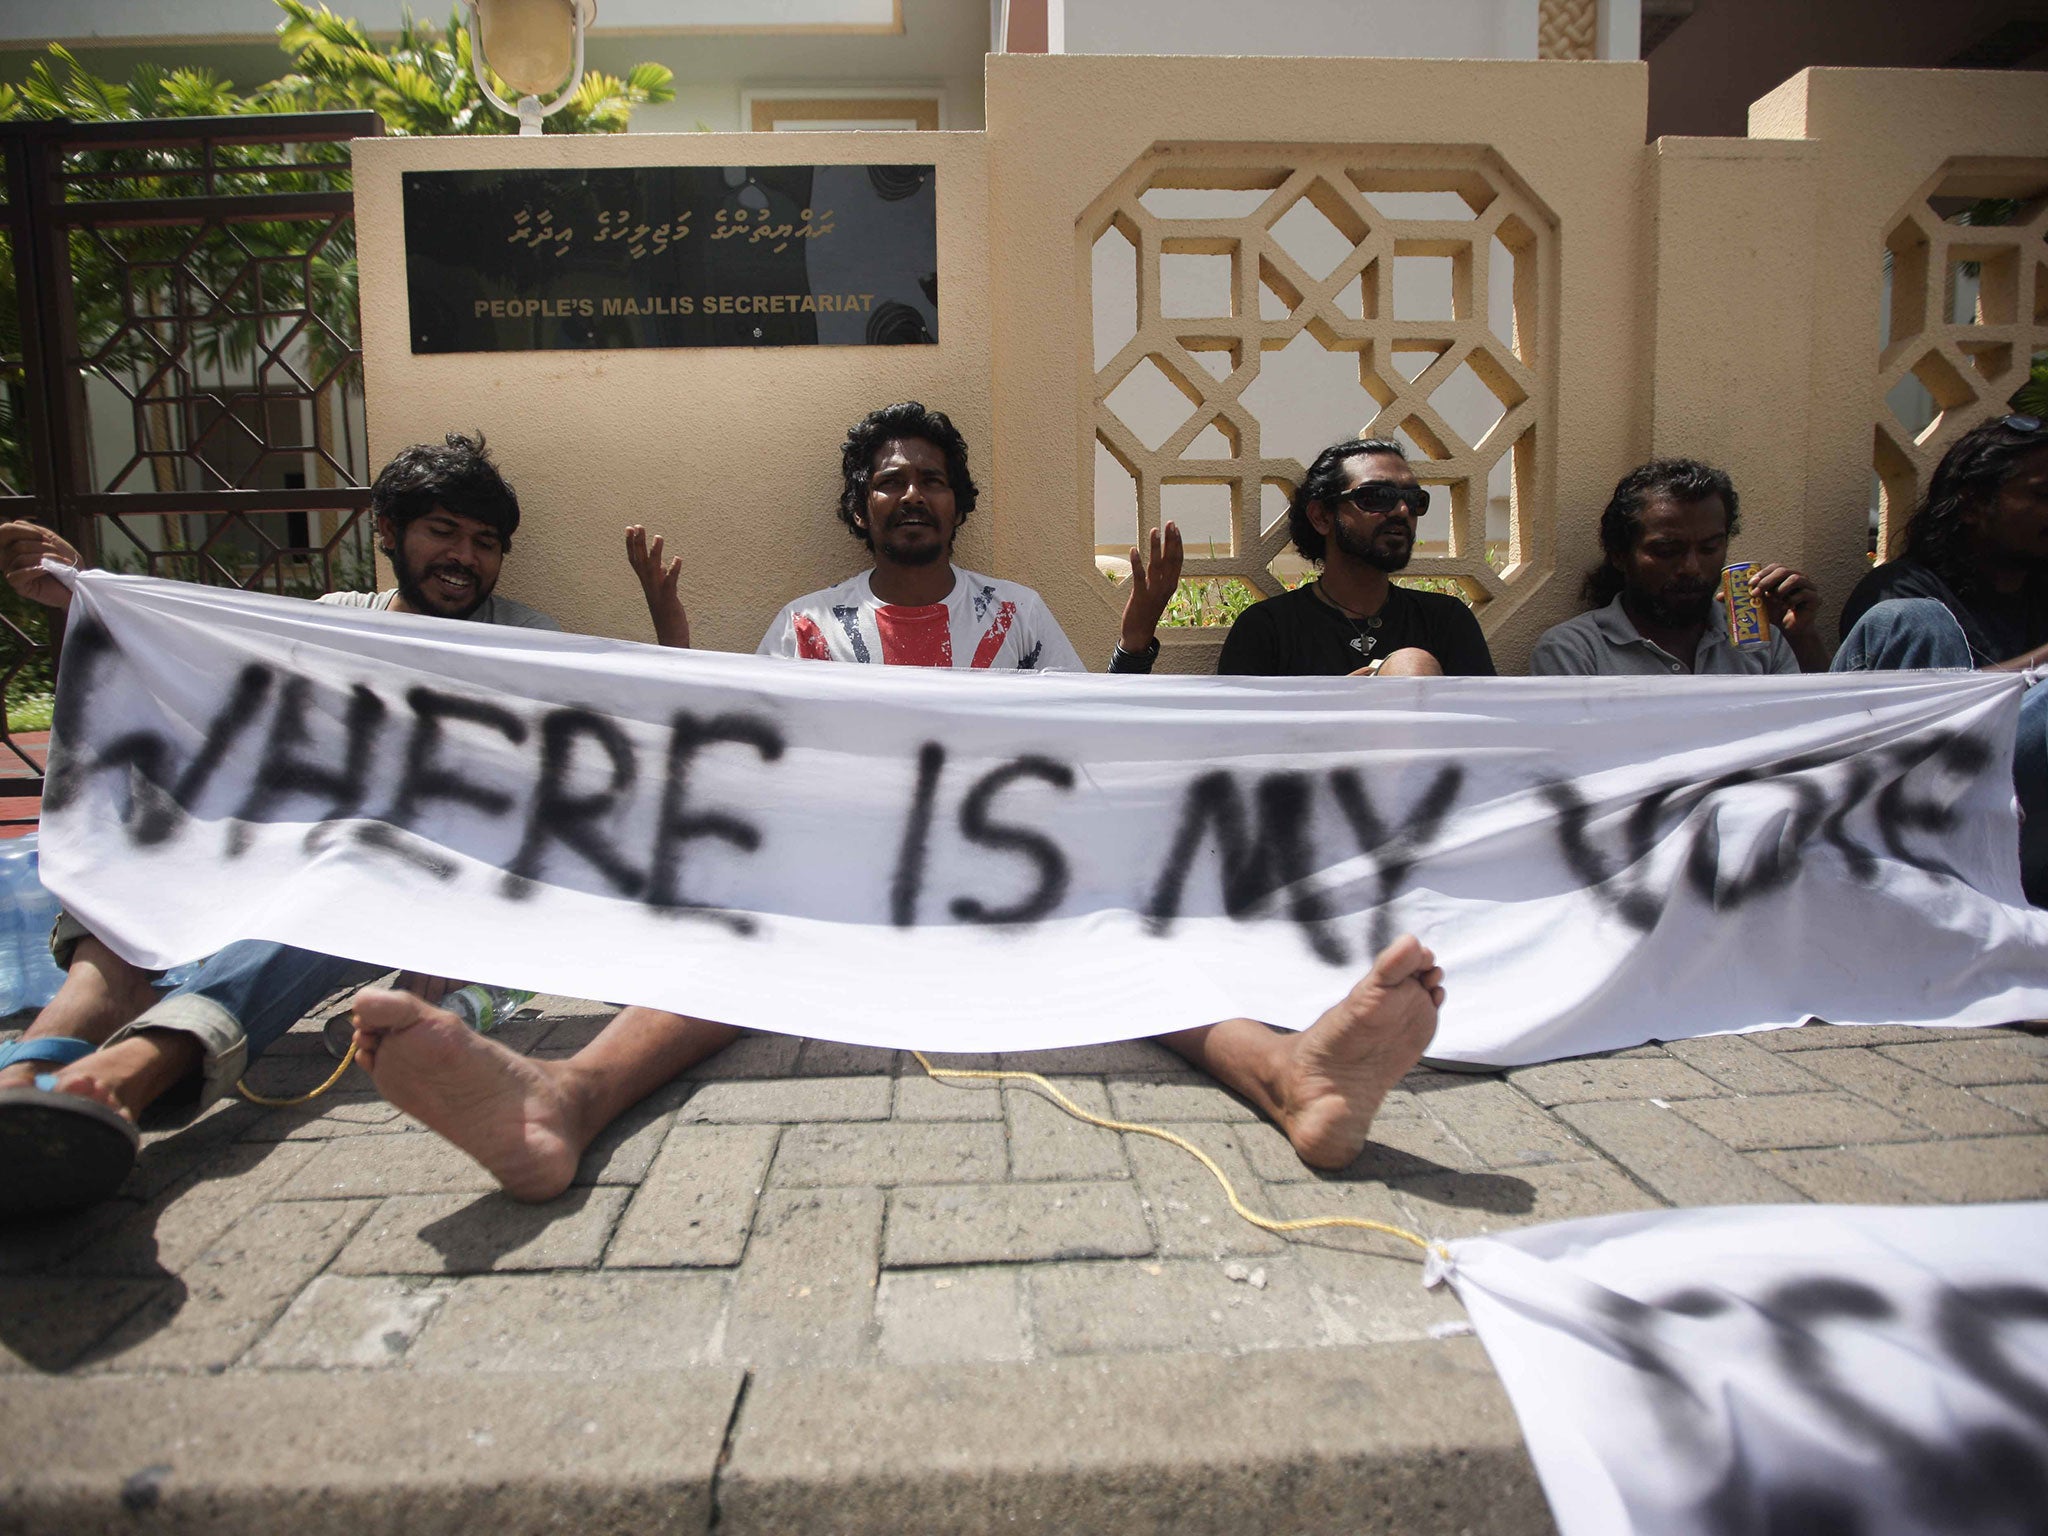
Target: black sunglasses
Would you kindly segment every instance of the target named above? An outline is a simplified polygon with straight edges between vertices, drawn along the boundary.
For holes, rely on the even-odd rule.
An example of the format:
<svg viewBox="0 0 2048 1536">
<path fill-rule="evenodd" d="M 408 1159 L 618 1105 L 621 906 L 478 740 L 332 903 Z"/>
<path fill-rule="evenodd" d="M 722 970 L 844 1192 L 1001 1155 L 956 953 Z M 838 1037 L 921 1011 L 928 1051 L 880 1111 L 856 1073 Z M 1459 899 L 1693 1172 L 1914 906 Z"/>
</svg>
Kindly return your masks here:
<svg viewBox="0 0 2048 1536">
<path fill-rule="evenodd" d="M 2003 417 L 1998 424 L 2016 432 L 2031 434 L 2041 430 L 2043 425 L 2042 417 L 2024 414 L 2014 414 Z"/>
<path fill-rule="evenodd" d="M 1401 485 L 1386 481 L 1368 481 L 1340 494 L 1337 500 L 1349 503 L 1363 513 L 1386 516 L 1404 503 L 1416 518 L 1426 515 L 1430 505 L 1430 492 L 1426 487 Z"/>
</svg>

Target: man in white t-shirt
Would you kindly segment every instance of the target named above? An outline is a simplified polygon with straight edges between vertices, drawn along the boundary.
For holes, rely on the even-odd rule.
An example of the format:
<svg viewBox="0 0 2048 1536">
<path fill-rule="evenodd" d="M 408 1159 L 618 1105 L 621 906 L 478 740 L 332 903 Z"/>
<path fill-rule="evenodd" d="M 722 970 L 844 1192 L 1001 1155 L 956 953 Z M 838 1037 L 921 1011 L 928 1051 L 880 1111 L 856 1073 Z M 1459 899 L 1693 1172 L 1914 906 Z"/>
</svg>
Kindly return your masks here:
<svg viewBox="0 0 2048 1536">
<path fill-rule="evenodd" d="M 1037 593 L 1028 587 L 958 568 L 950 562 L 954 538 L 978 501 L 963 437 L 945 415 L 908 400 L 873 412 L 854 425 L 842 447 L 843 486 L 837 515 L 873 555 L 872 567 L 837 585 L 799 598 L 777 613 L 756 651 L 762 655 L 894 665 L 1079 671 L 1084 664 Z M 1148 671 L 1158 646 L 1153 631 L 1179 577 L 1179 532 L 1169 523 L 1156 540 L 1151 567 L 1135 559 L 1123 636 L 1111 659 L 1111 671 Z"/>
<path fill-rule="evenodd" d="M 1079 658 L 1034 591 L 952 566 L 953 537 L 977 500 L 963 438 L 943 414 L 908 401 L 871 413 L 851 429 L 843 447 L 840 517 L 873 554 L 872 570 L 784 607 L 758 648 L 762 655 L 896 665 L 1080 669 Z M 589 1045 L 564 1061 L 527 1058 L 467 1029 L 457 1017 L 403 993 L 368 991 L 355 1002 L 359 1059 L 387 1098 L 470 1153 L 518 1199 L 546 1200 L 568 1188 L 581 1153 L 611 1119 L 665 1082 L 740 1037 L 732 1025 L 635 1006 L 623 1009 Z M 1410 935 L 1387 948 L 1344 999 L 1299 1033 L 1244 1018 L 1177 1032 L 1161 1041 L 1265 1110 L 1309 1164 L 1337 1169 L 1358 1156 L 1380 1102 L 1427 1046 L 1444 993 L 1433 955 Z M 1134 549 L 1124 622 L 1111 671 L 1148 671 L 1157 648 L 1153 631 L 1178 582 L 1179 535 L 1169 526 L 1152 537 L 1149 563 Z M 651 615 L 663 643 L 687 644 L 687 625 L 671 580 L 663 586 L 642 575 Z"/>
</svg>

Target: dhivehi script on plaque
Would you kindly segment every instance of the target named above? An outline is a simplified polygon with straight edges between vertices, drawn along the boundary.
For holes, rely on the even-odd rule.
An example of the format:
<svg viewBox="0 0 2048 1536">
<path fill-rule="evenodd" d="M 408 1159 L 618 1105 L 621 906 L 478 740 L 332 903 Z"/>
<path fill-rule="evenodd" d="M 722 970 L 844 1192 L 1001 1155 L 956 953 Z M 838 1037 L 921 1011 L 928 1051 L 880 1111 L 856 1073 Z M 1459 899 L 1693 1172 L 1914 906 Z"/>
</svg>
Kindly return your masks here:
<svg viewBox="0 0 2048 1536">
<path fill-rule="evenodd" d="M 662 347 L 932 345 L 938 338 L 935 168 L 929 165 L 793 165 L 750 167 L 675 166 L 583 169 L 429 171 L 404 173 L 403 196 L 411 343 L 415 353 Z"/>
</svg>

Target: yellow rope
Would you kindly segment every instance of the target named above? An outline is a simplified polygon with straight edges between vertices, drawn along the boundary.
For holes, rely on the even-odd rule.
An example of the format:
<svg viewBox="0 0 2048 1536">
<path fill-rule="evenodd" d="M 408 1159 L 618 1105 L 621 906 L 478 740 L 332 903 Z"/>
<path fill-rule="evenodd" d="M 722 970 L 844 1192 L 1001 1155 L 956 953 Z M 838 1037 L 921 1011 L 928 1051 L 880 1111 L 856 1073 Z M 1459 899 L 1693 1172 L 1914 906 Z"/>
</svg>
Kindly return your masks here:
<svg viewBox="0 0 2048 1536">
<path fill-rule="evenodd" d="M 1418 1234 L 1396 1226 L 1359 1217 L 1333 1216 L 1281 1220 L 1260 1215 L 1244 1205 L 1222 1168 L 1201 1147 L 1161 1127 L 1118 1121 L 1097 1116 L 1073 1102 L 1041 1074 L 1021 1071 L 936 1068 L 921 1051 L 910 1052 L 931 1077 L 993 1080 L 1016 1079 L 1034 1084 L 1067 1113 L 1087 1123 L 1110 1130 L 1148 1135 L 1175 1145 L 1197 1158 L 1219 1183 L 1234 1213 L 1252 1225 L 1271 1232 L 1281 1233 L 1328 1228 L 1344 1228 L 1371 1231 L 1395 1237 L 1449 1260 L 1448 1250 Z"/>
<path fill-rule="evenodd" d="M 357 1052 L 355 1042 L 352 1038 L 348 1050 L 329 1078 L 308 1093 L 288 1098 L 271 1098 L 258 1094 L 249 1088 L 245 1077 L 237 1083 L 238 1091 L 250 1102 L 269 1107 L 289 1107 L 307 1102 L 327 1092 L 341 1077 L 353 1062 Z"/>
<path fill-rule="evenodd" d="M 1405 1228 L 1358 1217 L 1332 1216 L 1280 1220 L 1258 1214 L 1244 1205 L 1227 1175 L 1208 1153 L 1188 1140 L 1161 1127 L 1114 1120 L 1095 1115 L 1070 1099 L 1041 1074 L 1026 1071 L 936 1068 L 920 1050 L 911 1053 L 933 1079 L 1017 1080 L 1031 1083 L 1072 1117 L 1111 1131 L 1148 1135 L 1175 1145 L 1199 1160 L 1220 1185 L 1233 1212 L 1251 1225 L 1276 1233 L 1333 1228 L 1364 1230 L 1391 1236 L 1448 1259 L 1447 1249 Z M 352 1064 L 358 1051 L 353 1039 L 347 1052 L 330 1077 L 307 1093 L 292 1098 L 270 1098 L 250 1090 L 244 1077 L 236 1086 L 250 1102 L 269 1107 L 288 1107 L 307 1102 L 329 1091 Z"/>
</svg>

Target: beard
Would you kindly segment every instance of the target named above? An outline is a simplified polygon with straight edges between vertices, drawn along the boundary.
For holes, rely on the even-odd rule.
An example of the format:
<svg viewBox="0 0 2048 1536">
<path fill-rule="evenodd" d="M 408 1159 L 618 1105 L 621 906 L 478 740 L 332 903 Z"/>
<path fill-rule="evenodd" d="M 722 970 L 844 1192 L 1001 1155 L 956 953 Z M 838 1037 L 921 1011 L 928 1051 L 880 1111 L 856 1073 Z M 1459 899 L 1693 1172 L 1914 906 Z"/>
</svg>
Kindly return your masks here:
<svg viewBox="0 0 2048 1536">
<path fill-rule="evenodd" d="M 877 543 L 878 552 L 886 555 L 893 564 L 905 567 L 924 567 L 938 562 L 947 557 L 947 549 L 935 541 L 907 546 L 886 539 Z"/>
<path fill-rule="evenodd" d="M 1398 572 L 1408 564 L 1413 550 L 1413 531 L 1404 525 L 1384 524 L 1370 536 L 1360 537 L 1341 519 L 1333 525 L 1330 538 L 1347 555 L 1385 573 Z"/>
<path fill-rule="evenodd" d="M 1636 600 L 1643 614 L 1654 624 L 1665 628 L 1680 629 L 1708 623 L 1716 591 L 1710 588 L 1699 592 L 1683 591 L 1655 595 L 1636 593 Z"/>
<path fill-rule="evenodd" d="M 899 531 L 895 526 L 886 527 L 874 540 L 877 554 L 886 556 L 891 563 L 904 567 L 922 568 L 949 558 L 950 546 L 935 537 L 920 538 L 920 529 L 935 533 L 936 529 L 929 525 L 913 525 L 899 530 L 905 537 L 898 537 Z"/>
<path fill-rule="evenodd" d="M 401 541 L 386 553 L 391 562 L 399 594 L 409 609 L 415 612 L 465 620 L 478 610 L 490 595 L 491 589 L 476 572 L 458 562 L 439 562 L 418 570 L 413 568 L 405 554 Z M 461 572 L 470 576 L 474 583 L 474 599 L 458 613 L 451 613 L 425 596 L 423 584 L 429 577 L 442 570 Z"/>
</svg>

